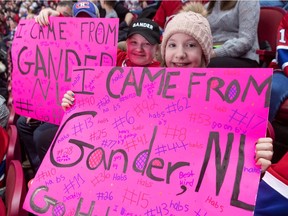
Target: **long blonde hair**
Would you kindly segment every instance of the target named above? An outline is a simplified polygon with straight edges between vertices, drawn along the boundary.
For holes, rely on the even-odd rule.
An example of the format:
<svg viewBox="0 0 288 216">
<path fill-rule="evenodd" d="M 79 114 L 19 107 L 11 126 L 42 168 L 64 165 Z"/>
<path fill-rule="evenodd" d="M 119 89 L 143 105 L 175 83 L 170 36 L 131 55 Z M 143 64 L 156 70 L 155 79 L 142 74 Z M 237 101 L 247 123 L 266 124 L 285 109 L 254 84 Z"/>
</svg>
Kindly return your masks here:
<svg viewBox="0 0 288 216">
<path fill-rule="evenodd" d="M 193 12 L 200 14 L 204 17 L 207 17 L 208 12 L 205 8 L 202 3 L 196 2 L 189 2 L 191 3 L 186 3 L 179 12 L 179 13 L 184 12 L 192 11 Z"/>
</svg>

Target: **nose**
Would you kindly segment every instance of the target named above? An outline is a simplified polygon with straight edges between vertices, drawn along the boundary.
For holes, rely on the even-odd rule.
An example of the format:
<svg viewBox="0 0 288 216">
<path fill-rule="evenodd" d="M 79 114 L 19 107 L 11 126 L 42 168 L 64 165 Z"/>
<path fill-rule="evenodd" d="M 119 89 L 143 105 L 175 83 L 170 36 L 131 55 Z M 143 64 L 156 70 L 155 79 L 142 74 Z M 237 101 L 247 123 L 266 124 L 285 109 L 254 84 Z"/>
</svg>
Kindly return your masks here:
<svg viewBox="0 0 288 216">
<path fill-rule="evenodd" d="M 137 44 L 136 48 L 138 51 L 142 51 L 143 49 L 143 44 Z"/>
<path fill-rule="evenodd" d="M 179 59 L 183 59 L 186 55 L 186 53 L 184 47 L 180 46 L 179 46 L 176 51 L 175 57 Z"/>
</svg>

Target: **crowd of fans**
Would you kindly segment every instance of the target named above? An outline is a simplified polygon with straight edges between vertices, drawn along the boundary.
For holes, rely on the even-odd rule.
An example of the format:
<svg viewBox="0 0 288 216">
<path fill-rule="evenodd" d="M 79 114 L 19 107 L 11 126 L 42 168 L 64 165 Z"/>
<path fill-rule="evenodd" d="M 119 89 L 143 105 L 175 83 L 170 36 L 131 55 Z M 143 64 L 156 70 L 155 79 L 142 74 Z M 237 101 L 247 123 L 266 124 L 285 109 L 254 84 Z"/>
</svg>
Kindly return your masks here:
<svg viewBox="0 0 288 216">
<path fill-rule="evenodd" d="M 142 66 L 157 67 L 161 65 L 167 67 L 255 67 L 259 67 L 259 59 L 256 54 L 255 50 L 259 48 L 257 35 L 257 28 L 260 12 L 260 5 L 259 1 L 213 1 L 213 2 L 197 0 L 203 4 L 207 4 L 207 14 L 203 12 L 200 16 L 193 14 L 198 19 L 205 19 L 201 27 L 193 29 L 192 22 L 187 17 L 175 16 L 174 19 L 169 19 L 180 11 L 184 14 L 190 11 L 189 7 L 181 7 L 190 0 L 164 1 L 124 0 L 122 1 L 100 0 L 94 0 L 95 10 L 89 17 L 96 17 L 119 18 L 119 42 L 124 41 L 125 45 L 118 50 L 117 62 L 117 66 Z M 6 118 L 6 122 L 3 120 L 3 128 L 7 123 L 7 108 L 1 108 L 8 99 L 8 90 L 7 88 L 8 76 L 7 70 L 9 66 L 8 58 L 9 52 L 17 26 L 20 20 L 33 18 L 41 25 L 47 25 L 47 16 L 69 16 L 80 17 L 80 14 L 74 12 L 72 6 L 78 1 L 66 1 L 56 0 L 52 1 L 42 0 L 35 1 L 29 0 L 16 0 L 12 1 L 0 1 L 0 121 Z M 174 53 L 167 48 L 167 42 L 175 34 L 180 32 L 192 37 L 200 45 L 198 50 L 201 54 L 197 60 L 193 59 L 195 64 L 177 63 L 169 59 Z M 147 37 L 136 29 L 131 28 L 131 24 L 138 21 L 149 23 L 154 29 L 158 29 L 155 36 L 153 32 L 145 34 L 151 35 Z M 139 58 L 133 59 L 133 46 L 137 46 L 141 42 L 147 46 L 147 51 L 145 56 L 152 57 L 147 59 L 140 62 Z M 28 150 L 26 153 L 35 173 L 40 165 L 43 157 L 31 156 Z M 73 99 L 71 91 L 68 96 L 66 94 L 66 106 L 73 105 Z M 22 125 L 29 125 L 29 118 L 23 117 Z M 162 45 L 160 50 L 158 44 L 161 44 L 160 37 L 163 32 Z M 271 158 L 268 158 L 268 164 L 265 168 L 265 170 L 269 167 Z M 187 27 L 183 26 L 184 20 L 188 20 Z M 50 134 L 52 139 L 57 130 L 56 126 L 54 133 Z M 30 130 L 32 137 L 36 127 Z M 165 59 L 157 58 L 157 53 L 163 57 Z M 273 142 L 265 140 L 261 142 L 269 143 Z M 211 36 L 210 41 L 204 36 Z M 33 137 L 29 144 L 34 142 Z M 183 44 L 174 43 L 175 46 Z M 213 44 L 217 45 L 212 50 Z M 40 121 L 38 126 L 43 125 Z M 22 128 L 18 124 L 18 129 Z M 32 160 L 37 158 L 37 162 Z M 175 41 L 181 37 L 175 38 Z M 167 53 L 172 54 L 169 57 Z M 21 130 L 19 134 L 21 137 Z"/>
</svg>

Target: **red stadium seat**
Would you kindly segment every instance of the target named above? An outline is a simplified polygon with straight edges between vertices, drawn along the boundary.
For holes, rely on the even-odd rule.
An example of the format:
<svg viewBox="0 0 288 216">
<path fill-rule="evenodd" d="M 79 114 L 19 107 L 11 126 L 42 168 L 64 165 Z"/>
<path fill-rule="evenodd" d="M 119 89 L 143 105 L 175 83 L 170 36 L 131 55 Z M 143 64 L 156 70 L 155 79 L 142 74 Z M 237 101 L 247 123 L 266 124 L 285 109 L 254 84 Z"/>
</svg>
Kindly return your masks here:
<svg viewBox="0 0 288 216">
<path fill-rule="evenodd" d="M 0 215 L 2 216 L 6 216 L 6 207 L 2 199 L 0 197 Z"/>
<path fill-rule="evenodd" d="M 275 58 L 276 52 L 276 43 L 278 28 L 281 20 L 286 13 L 287 12 L 283 9 L 279 7 L 261 7 L 260 12 L 260 17 L 258 27 L 258 39 L 260 46 L 267 41 L 270 46 L 270 48 L 266 49 L 260 49 L 256 51 L 258 55 L 259 53 L 260 62 L 263 67 L 267 67 L 271 61 Z"/>
<path fill-rule="evenodd" d="M 17 129 L 15 125 L 9 125 L 8 129 L 9 141 L 7 153 L 6 160 L 6 172 L 8 171 L 9 165 L 12 160 L 17 160 L 21 161 L 21 149 L 19 141 L 18 133 Z"/>
<path fill-rule="evenodd" d="M 12 160 L 9 165 L 6 182 L 7 181 L 6 187 L 5 198 L 5 203 L 7 210 L 7 216 L 28 216 L 28 212 L 23 209 L 23 204 L 27 191 L 24 175 L 21 163 L 17 160 Z"/>
</svg>

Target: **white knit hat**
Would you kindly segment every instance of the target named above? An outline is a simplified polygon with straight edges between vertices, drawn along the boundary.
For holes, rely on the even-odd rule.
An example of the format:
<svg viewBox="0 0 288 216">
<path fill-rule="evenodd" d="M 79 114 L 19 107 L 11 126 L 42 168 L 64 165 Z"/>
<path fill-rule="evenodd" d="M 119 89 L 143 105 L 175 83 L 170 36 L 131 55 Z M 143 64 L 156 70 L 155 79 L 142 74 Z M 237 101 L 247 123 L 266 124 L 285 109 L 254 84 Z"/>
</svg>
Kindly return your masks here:
<svg viewBox="0 0 288 216">
<path fill-rule="evenodd" d="M 181 12 L 175 15 L 172 20 L 168 22 L 164 30 L 163 37 L 161 45 L 161 54 L 163 59 L 165 59 L 165 49 L 168 40 L 173 34 L 178 33 L 184 33 L 189 35 L 193 37 L 200 45 L 202 49 L 203 53 L 205 57 L 205 66 L 207 66 L 210 61 L 210 57 L 212 52 L 213 47 L 212 36 L 210 26 L 207 19 L 200 14 L 190 11 L 186 12 Z"/>
</svg>

